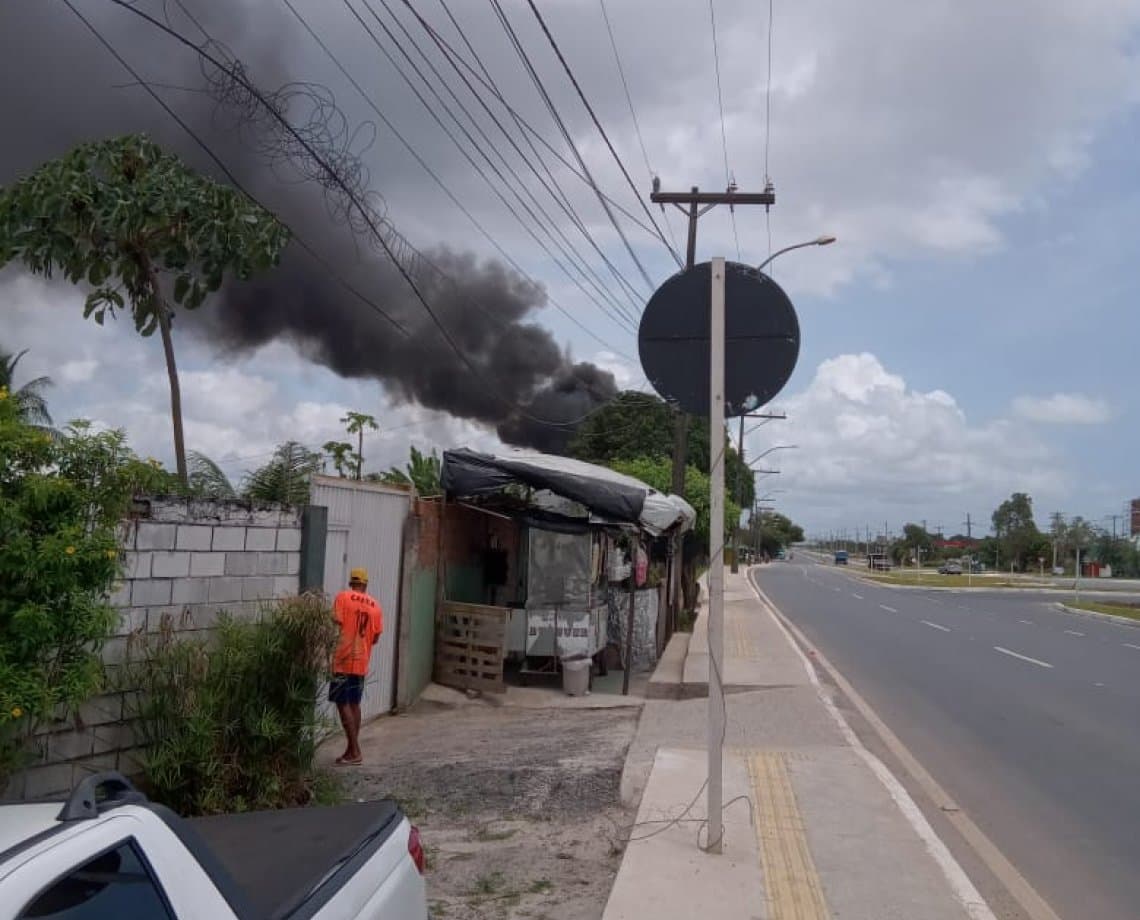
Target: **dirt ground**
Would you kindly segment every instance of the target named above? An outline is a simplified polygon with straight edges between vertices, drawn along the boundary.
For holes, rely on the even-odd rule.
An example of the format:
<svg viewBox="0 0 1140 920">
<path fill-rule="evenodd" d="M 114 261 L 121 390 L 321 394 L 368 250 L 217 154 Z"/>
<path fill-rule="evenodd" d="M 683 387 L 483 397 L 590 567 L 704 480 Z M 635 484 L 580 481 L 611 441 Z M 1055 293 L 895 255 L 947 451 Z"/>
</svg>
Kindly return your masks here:
<svg viewBox="0 0 1140 920">
<path fill-rule="evenodd" d="M 450 705 L 423 701 L 404 714 L 383 718 L 363 729 L 364 766 L 341 769 L 346 793 L 354 798 L 397 798 L 420 828 L 428 858 L 427 883 L 431 917 L 578 920 L 601 917 L 620 862 L 622 829 L 634 816 L 620 806 L 619 785 L 625 755 L 636 728 L 639 708 L 541 709 L 503 706 L 501 698 Z"/>
</svg>

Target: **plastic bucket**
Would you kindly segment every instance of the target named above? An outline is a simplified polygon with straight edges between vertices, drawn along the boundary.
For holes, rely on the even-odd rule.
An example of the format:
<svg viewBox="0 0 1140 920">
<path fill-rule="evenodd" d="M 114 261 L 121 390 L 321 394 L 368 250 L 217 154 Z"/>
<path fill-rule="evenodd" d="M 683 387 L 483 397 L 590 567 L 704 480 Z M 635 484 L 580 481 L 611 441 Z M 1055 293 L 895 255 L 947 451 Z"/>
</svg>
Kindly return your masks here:
<svg viewBox="0 0 1140 920">
<path fill-rule="evenodd" d="M 589 657 L 562 658 L 562 669 L 563 687 L 565 694 L 573 696 L 586 695 L 589 691 L 591 661 Z"/>
</svg>

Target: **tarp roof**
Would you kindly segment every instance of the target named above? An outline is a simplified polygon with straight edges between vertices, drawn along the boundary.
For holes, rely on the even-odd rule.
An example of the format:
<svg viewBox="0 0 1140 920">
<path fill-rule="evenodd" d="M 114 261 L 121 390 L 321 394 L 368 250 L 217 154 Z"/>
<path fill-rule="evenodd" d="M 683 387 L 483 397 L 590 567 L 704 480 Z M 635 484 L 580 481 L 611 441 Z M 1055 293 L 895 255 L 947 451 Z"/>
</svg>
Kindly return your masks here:
<svg viewBox="0 0 1140 920">
<path fill-rule="evenodd" d="M 468 497 L 493 494 L 514 483 L 547 490 L 581 504 L 595 514 L 619 522 L 632 523 L 657 536 L 679 526 L 682 532 L 692 529 L 696 517 L 694 509 L 680 497 L 660 493 L 638 479 L 618 473 L 605 467 L 569 458 L 534 452 L 519 451 L 500 456 L 482 453 L 463 448 L 443 452 L 440 483 L 449 495 Z"/>
</svg>

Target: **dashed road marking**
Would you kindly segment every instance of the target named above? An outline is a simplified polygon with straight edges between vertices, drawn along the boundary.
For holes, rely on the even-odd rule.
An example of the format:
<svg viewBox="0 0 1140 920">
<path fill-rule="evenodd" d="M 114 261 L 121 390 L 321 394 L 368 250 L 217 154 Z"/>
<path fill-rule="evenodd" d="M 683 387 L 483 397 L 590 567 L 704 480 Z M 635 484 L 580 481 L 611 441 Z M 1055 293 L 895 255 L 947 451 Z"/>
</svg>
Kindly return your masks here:
<svg viewBox="0 0 1140 920">
<path fill-rule="evenodd" d="M 1124 642 L 1123 645 L 1130 648 L 1140 650 L 1140 645 L 1136 645 L 1131 643 Z"/>
<path fill-rule="evenodd" d="M 932 628 L 946 632 L 951 632 L 950 628 L 930 621 L 925 620 L 921 620 L 922 623 Z"/>
<path fill-rule="evenodd" d="M 1050 663 L 1027 656 L 999 646 L 993 646 L 994 650 L 1006 655 L 1046 668 L 1052 669 L 1054 666 Z"/>
<path fill-rule="evenodd" d="M 1085 637 L 1086 634 L 1082 632 L 1071 630 L 1064 630 L 1065 633 L 1074 636 L 1081 637 Z"/>
<path fill-rule="evenodd" d="M 852 592 L 852 596 L 857 599 L 861 600 L 865 598 L 863 596 L 856 593 Z"/>
<path fill-rule="evenodd" d="M 1032 621 L 1031 621 L 1023 619 L 1019 619 L 1018 622 L 1027 625 L 1037 625 Z"/>
<path fill-rule="evenodd" d="M 894 613 L 898 612 L 896 609 L 886 605 L 880 604 L 880 608 L 887 612 Z"/>
</svg>

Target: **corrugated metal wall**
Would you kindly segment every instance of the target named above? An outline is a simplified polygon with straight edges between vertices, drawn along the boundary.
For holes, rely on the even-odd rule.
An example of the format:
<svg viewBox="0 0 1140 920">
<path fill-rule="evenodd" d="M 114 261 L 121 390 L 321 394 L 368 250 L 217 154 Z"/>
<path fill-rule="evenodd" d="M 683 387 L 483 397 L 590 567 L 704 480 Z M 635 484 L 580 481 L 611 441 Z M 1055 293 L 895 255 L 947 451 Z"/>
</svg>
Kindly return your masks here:
<svg viewBox="0 0 1140 920">
<path fill-rule="evenodd" d="M 362 706 L 362 718 L 368 718 L 388 712 L 393 704 L 395 651 L 398 640 L 397 623 L 401 578 L 401 553 L 404 525 L 410 510 L 411 497 L 408 492 L 386 485 L 322 476 L 313 476 L 310 503 L 329 508 L 324 581 L 324 590 L 330 597 L 346 587 L 349 569 L 362 566 L 369 570 L 369 592 L 383 606 L 384 632 L 372 655 Z"/>
</svg>

